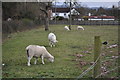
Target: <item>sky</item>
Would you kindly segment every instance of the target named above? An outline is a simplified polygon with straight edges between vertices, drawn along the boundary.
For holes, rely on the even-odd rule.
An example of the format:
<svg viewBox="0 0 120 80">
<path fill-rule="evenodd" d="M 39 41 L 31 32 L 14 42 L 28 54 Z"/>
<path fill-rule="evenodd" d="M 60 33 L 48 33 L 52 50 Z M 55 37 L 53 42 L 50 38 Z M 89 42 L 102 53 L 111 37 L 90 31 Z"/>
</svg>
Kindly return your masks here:
<svg viewBox="0 0 120 80">
<path fill-rule="evenodd" d="M 119 2 L 120 0 L 51 0 L 53 1 L 60 2 L 69 1 L 67 2 L 71 1 L 84 2 Z"/>
<path fill-rule="evenodd" d="M 94 7 L 101 7 L 110 8 L 114 5 L 118 7 L 118 3 L 120 0 L 105 0 L 107 1 L 103 0 L 76 0 L 78 2 L 82 2 L 81 3 L 82 6 L 91 7 L 89 8 Z M 61 5 L 63 1 L 64 3 L 65 0 L 56 0 L 56 2 L 61 2 L 57 5 Z M 68 1 L 70 1 L 70 0 L 66 0 Z M 74 0 L 72 0 L 72 1 L 76 1 Z"/>
<path fill-rule="evenodd" d="M 85 7 L 91 7 L 89 8 L 96 7 L 101 7 L 108 8 L 112 8 L 113 5 L 117 7 L 118 7 L 118 2 L 81 2 L 80 4 Z M 56 5 L 63 5 L 63 2 L 58 2 L 60 3 L 56 3 Z"/>
<path fill-rule="evenodd" d="M 109 8 L 113 6 L 113 5 L 118 6 L 118 3 L 120 0 L 0 0 L 3 2 L 27 2 L 25 1 L 30 2 L 39 2 L 37 1 L 42 2 L 46 2 L 50 1 L 55 2 L 55 1 L 58 2 L 62 2 L 69 1 L 67 2 L 73 1 L 82 2 L 80 3 L 84 6 L 91 7 L 104 7 Z"/>
<path fill-rule="evenodd" d="M 118 7 L 118 2 L 82 2 L 81 5 L 86 6 L 91 8 L 92 7 L 100 7 L 111 8 L 113 5 Z"/>
</svg>

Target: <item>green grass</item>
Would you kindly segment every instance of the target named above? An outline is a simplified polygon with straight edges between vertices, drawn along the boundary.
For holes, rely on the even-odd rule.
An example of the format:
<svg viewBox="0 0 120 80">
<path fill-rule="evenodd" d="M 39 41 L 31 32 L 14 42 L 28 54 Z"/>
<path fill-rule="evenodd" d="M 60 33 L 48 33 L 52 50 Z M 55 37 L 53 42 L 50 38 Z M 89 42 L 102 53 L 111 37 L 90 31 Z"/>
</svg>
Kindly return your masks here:
<svg viewBox="0 0 120 80">
<path fill-rule="evenodd" d="M 79 64 L 79 61 L 83 61 L 87 62 L 88 63 L 92 62 L 94 58 L 93 50 L 94 42 L 94 36 L 101 36 L 101 41 L 108 41 L 110 45 L 118 42 L 118 26 L 82 26 L 86 29 L 83 31 L 82 30 L 78 31 L 76 29 L 76 25 L 72 26 L 72 31 L 65 31 L 64 29 L 64 25 L 52 25 L 48 28 L 50 28 L 50 31 L 45 32 L 43 26 L 42 28 L 34 29 L 22 32 L 11 34 L 11 38 L 5 41 L 2 45 L 2 52 L 3 50 L 2 56 L 3 64 L 4 62 L 5 66 L 3 66 L 3 78 L 75 78 L 77 77 L 85 70 L 91 65 L 88 64 L 83 66 Z M 29 68 L 27 65 L 27 58 L 25 49 L 26 47 L 27 46 L 31 44 L 42 45 L 46 47 L 49 52 L 55 57 L 55 62 L 53 63 L 48 62 L 50 61 L 45 60 L 45 65 L 42 65 L 41 63 L 41 59 L 38 60 L 37 65 L 34 65 L 34 59 L 31 60 L 31 65 Z M 56 35 L 59 42 L 55 45 L 57 46 L 51 48 L 48 43 L 49 43 L 47 37 L 50 32 L 54 32 Z M 114 48 L 112 54 L 108 54 L 110 50 L 102 49 L 104 50 L 102 52 L 106 51 L 106 56 L 107 55 L 109 56 L 113 55 L 117 55 L 117 48 Z M 80 58 L 75 57 L 77 56 L 72 56 L 76 54 L 76 53 L 84 55 L 84 57 Z M 82 52 L 87 51 L 91 52 L 90 54 L 84 53 Z M 90 77 L 92 75 L 88 73 L 86 77 Z M 78 61 L 74 61 L 77 59 L 79 59 L 80 60 Z"/>
</svg>

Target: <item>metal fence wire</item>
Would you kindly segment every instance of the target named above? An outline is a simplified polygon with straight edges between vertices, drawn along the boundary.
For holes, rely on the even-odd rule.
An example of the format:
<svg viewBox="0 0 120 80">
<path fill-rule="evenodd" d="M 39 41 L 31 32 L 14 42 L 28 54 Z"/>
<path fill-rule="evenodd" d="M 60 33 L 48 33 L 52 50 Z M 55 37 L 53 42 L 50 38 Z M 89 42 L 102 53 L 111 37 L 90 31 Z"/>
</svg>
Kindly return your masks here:
<svg viewBox="0 0 120 80">
<path fill-rule="evenodd" d="M 85 76 L 88 72 L 94 68 L 100 58 L 101 58 L 102 54 L 101 53 L 94 63 L 83 72 L 75 79 L 77 80 L 81 78 L 83 78 L 83 76 Z M 116 70 L 117 68 L 118 70 L 120 66 L 118 66 L 114 68 L 105 72 L 101 73 L 94 78 L 99 78 L 99 77 L 109 73 Z M 102 60 L 104 61 L 100 61 L 102 62 L 109 61 L 107 60 Z M 110 60 L 111 60 L 111 59 L 110 58 Z"/>
</svg>

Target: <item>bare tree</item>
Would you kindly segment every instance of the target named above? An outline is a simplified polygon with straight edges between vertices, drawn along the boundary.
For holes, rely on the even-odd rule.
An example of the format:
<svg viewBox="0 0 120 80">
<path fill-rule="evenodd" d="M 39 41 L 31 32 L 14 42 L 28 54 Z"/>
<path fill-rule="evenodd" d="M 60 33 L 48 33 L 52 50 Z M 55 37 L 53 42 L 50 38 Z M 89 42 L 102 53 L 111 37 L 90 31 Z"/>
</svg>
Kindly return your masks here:
<svg viewBox="0 0 120 80">
<path fill-rule="evenodd" d="M 64 4 L 65 3 L 67 5 L 69 5 L 70 9 L 69 22 L 69 29 L 71 30 L 72 18 L 71 13 L 71 9 L 75 7 L 76 6 L 80 6 L 80 4 L 76 2 L 78 1 L 76 0 L 69 0 L 71 1 L 65 0 Z"/>
<path fill-rule="evenodd" d="M 44 8 L 40 7 L 40 9 L 44 14 L 43 16 L 44 16 L 44 19 L 45 19 L 45 31 L 48 31 L 50 29 L 48 27 L 49 26 L 49 10 L 51 5 L 51 2 L 46 2 L 46 3 L 45 2 L 44 3 L 39 2 L 39 6 L 41 6 L 41 4 L 44 4 Z M 40 3 L 41 3 L 41 4 Z"/>
</svg>

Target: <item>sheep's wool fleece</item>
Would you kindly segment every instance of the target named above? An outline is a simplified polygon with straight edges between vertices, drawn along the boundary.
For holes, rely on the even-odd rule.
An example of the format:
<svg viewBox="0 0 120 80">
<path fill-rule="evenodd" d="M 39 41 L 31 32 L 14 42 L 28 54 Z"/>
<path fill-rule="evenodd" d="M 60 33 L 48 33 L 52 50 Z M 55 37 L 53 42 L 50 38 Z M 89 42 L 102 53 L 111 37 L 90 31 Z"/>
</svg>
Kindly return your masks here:
<svg viewBox="0 0 120 80">
<path fill-rule="evenodd" d="M 56 37 L 54 33 L 50 33 L 48 36 L 48 39 L 51 41 L 55 42 L 56 41 Z"/>
<path fill-rule="evenodd" d="M 37 56 L 41 56 L 43 53 L 47 52 L 46 48 L 43 46 L 34 45 L 30 45 L 25 49 L 29 49 L 29 56 L 33 56 L 33 55 L 37 57 Z"/>
</svg>

